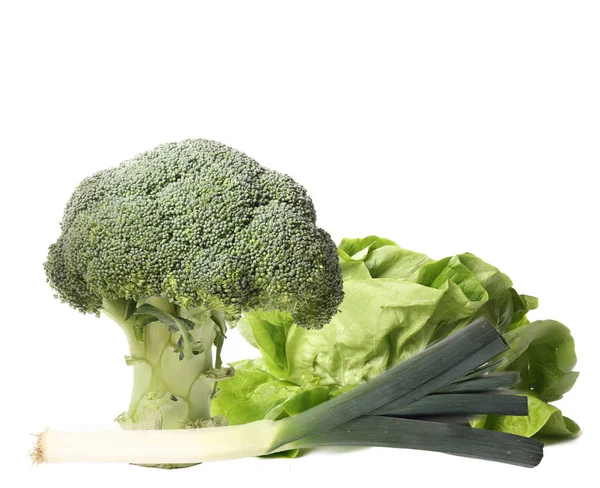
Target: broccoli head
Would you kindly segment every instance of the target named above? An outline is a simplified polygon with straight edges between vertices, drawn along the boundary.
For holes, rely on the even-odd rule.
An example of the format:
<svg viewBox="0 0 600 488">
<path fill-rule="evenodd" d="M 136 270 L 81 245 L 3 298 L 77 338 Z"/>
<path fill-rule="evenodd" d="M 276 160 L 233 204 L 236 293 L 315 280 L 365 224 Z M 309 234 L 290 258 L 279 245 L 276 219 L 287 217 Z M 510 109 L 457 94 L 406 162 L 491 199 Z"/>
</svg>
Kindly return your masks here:
<svg viewBox="0 0 600 488">
<path fill-rule="evenodd" d="M 341 276 L 335 244 L 324 230 L 317 227 L 314 207 L 304 188 L 289 177 L 263 167 L 246 155 L 228 146 L 208 140 L 186 140 L 161 145 L 111 169 L 101 171 L 86 179 L 78 186 L 67 205 L 61 226 L 62 234 L 50 248 L 45 267 L 49 283 L 56 291 L 59 298 L 84 313 L 97 313 L 105 300 L 126 299 L 136 301 L 159 296 L 182 308 L 203 307 L 222 311 L 229 321 L 234 321 L 245 311 L 260 309 L 285 311 L 291 315 L 297 325 L 318 329 L 331 319 L 343 297 Z"/>
</svg>

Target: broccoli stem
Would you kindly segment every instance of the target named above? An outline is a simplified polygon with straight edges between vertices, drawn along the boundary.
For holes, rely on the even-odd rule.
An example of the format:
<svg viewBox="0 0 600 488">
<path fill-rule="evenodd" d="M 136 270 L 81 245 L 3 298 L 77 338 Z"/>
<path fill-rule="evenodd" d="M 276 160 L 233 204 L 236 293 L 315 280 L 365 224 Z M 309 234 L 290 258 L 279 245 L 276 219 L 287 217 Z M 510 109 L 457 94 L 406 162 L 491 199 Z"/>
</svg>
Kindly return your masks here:
<svg viewBox="0 0 600 488">
<path fill-rule="evenodd" d="M 131 310 L 131 304 L 124 300 L 104 300 L 102 311 L 121 326 L 128 340 L 130 353 L 126 360 L 127 364 L 133 367 L 133 386 L 129 408 L 116 419 L 124 430 L 150 430 L 176 429 L 211 425 L 210 400 L 217 379 L 232 375 L 232 369 L 215 369 L 213 365 L 212 345 L 219 336 L 220 327 L 213 319 L 217 312 L 198 309 L 185 309 L 176 307 L 163 297 L 151 297 L 144 302 L 175 317 L 187 319 L 195 324 L 190 332 L 191 338 L 201 346 L 191 356 L 188 352 L 182 360 L 182 349 L 177 345 L 182 333 L 175 332 L 157 320 L 145 324 L 141 334 L 136 329 L 136 322 Z"/>
</svg>

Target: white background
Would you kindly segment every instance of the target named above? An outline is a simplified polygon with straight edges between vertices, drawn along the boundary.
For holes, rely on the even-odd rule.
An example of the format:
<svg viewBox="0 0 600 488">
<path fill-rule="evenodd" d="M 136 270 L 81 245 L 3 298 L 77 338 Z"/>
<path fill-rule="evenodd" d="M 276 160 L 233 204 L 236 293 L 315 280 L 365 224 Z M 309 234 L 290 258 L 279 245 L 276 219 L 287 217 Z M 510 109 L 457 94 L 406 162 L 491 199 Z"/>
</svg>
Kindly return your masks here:
<svg viewBox="0 0 600 488">
<path fill-rule="evenodd" d="M 0 8 L 0 116 L 2 307 L 0 482 L 3 486 L 208 486 L 327 486 L 424 485 L 467 486 L 558 486 L 568 482 L 587 487 L 595 482 L 580 478 L 597 467 L 598 351 L 598 167 L 600 152 L 600 16 L 597 2 L 351 2 L 304 2 L 261 1 L 183 2 L 53 2 L 5 1 Z M 519 291 L 540 297 L 540 307 L 531 317 L 559 319 L 571 327 L 578 347 L 580 380 L 559 405 L 584 428 L 576 441 L 548 446 L 541 466 L 532 470 L 432 453 L 375 449 L 319 452 L 294 460 L 240 460 L 169 472 L 124 465 L 30 465 L 27 456 L 34 433 L 47 427 L 111 427 L 111 420 L 127 406 L 131 377 L 122 359 L 127 347 L 119 329 L 106 320 L 83 316 L 54 300 L 41 267 L 49 244 L 57 238 L 63 206 L 76 185 L 84 177 L 161 143 L 188 138 L 212 138 L 244 151 L 266 166 L 291 175 L 308 189 L 318 210 L 319 223 L 335 237 L 381 235 L 436 258 L 470 250 L 510 275 Z M 255 353 L 232 331 L 224 358 L 234 361 Z"/>
</svg>

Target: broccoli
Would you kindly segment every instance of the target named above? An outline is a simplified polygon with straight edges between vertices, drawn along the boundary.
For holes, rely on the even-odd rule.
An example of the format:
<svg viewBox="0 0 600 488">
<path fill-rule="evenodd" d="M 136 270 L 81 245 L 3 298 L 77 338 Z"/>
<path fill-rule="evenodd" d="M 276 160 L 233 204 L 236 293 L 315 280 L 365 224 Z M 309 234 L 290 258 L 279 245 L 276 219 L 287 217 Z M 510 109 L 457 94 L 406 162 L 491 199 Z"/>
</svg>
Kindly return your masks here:
<svg viewBox="0 0 600 488">
<path fill-rule="evenodd" d="M 124 329 L 131 349 L 126 363 L 134 367 L 134 383 L 130 406 L 117 420 L 124 429 L 169 429 L 218 424 L 222 419 L 210 419 L 210 397 L 216 393 L 216 380 L 233 374 L 232 368 L 222 368 L 221 353 L 227 324 L 233 326 L 244 313 L 254 310 L 274 310 L 289 313 L 296 324 L 309 328 L 320 328 L 332 318 L 344 296 L 336 246 L 327 233 L 316 226 L 316 211 L 305 189 L 288 176 L 264 168 L 248 156 L 221 143 L 197 139 L 161 145 L 113 168 L 98 172 L 80 183 L 66 206 L 58 240 L 50 246 L 45 268 L 47 279 L 59 299 L 83 313 L 106 314 Z"/>
</svg>

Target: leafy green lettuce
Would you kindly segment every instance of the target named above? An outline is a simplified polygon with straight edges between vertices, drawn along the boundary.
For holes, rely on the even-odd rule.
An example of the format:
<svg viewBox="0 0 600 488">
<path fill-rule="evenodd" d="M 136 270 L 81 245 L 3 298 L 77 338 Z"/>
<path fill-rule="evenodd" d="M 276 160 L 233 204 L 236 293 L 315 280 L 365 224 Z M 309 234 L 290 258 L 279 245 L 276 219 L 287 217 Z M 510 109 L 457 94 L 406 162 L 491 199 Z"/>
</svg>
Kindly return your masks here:
<svg viewBox="0 0 600 488">
<path fill-rule="evenodd" d="M 236 376 L 220 383 L 220 393 L 212 402 L 213 413 L 226 415 L 230 424 L 238 424 L 266 418 L 273 419 L 295 414 L 378 375 L 392 366 L 418 353 L 430 344 L 451 334 L 481 316 L 487 318 L 506 338 L 511 346 L 499 368 L 520 371 L 521 381 L 518 387 L 529 399 L 530 413 L 529 417 L 490 416 L 474 420 L 474 426 L 530 436 L 536 434 L 568 436 L 578 432 L 578 426 L 548 402 L 558 399 L 573 386 L 578 374 L 572 371 L 576 361 L 573 339 L 567 327 L 555 321 L 528 322 L 526 313 L 538 307 L 537 298 L 516 293 L 508 276 L 471 254 L 462 254 L 435 261 L 422 254 L 403 249 L 388 239 L 372 236 L 360 239 L 343 239 L 338 250 L 344 282 L 345 297 L 336 316 L 321 330 L 308 330 L 294 325 L 289 315 L 276 312 L 256 312 L 246 315 L 238 327 L 243 336 L 261 352 L 262 359 L 235 363 Z"/>
</svg>

